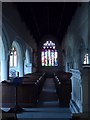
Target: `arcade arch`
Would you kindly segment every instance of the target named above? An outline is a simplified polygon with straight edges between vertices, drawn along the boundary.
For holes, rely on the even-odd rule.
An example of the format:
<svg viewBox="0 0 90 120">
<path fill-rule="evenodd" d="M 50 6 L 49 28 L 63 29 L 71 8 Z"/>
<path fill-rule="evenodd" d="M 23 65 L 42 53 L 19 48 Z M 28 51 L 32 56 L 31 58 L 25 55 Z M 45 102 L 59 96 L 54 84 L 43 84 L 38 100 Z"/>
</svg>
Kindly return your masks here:
<svg viewBox="0 0 90 120">
<path fill-rule="evenodd" d="M 22 61 L 24 61 L 23 57 L 23 53 L 22 49 L 20 45 L 17 41 L 13 41 L 11 50 L 10 51 L 10 60 L 9 64 L 10 62 L 9 67 L 9 71 L 10 77 L 16 77 L 17 76 L 22 77 L 24 74 L 24 62 Z"/>
</svg>

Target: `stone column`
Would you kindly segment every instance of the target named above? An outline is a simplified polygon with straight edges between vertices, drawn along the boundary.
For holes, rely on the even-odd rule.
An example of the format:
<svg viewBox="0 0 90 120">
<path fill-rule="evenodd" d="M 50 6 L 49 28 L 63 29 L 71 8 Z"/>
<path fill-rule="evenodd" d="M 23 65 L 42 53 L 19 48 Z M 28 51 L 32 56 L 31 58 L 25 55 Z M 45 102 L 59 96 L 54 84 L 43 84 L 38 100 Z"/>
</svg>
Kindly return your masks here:
<svg viewBox="0 0 90 120">
<path fill-rule="evenodd" d="M 77 113 L 81 112 L 81 74 L 79 70 L 77 70 L 71 69 L 70 71 L 72 74 L 71 80 L 72 84 L 72 92 L 71 96 L 72 94 L 70 104 L 70 108 L 72 112 L 73 113 Z"/>
<path fill-rule="evenodd" d="M 9 79 L 8 78 L 8 64 L 7 60 L 1 60 L 1 81 Z"/>
<path fill-rule="evenodd" d="M 23 77 L 24 73 L 24 63 L 22 59 L 19 59 L 18 63 L 18 67 L 19 77 Z"/>
</svg>

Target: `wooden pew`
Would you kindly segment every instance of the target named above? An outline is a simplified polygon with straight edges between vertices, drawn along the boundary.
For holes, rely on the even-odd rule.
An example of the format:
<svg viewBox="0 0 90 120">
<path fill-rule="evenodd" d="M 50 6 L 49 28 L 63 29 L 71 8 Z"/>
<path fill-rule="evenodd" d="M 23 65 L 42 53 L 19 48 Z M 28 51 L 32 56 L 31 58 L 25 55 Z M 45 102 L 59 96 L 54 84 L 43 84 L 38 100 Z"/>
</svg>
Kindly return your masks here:
<svg viewBox="0 0 90 120">
<path fill-rule="evenodd" d="M 1 102 L 2 106 L 3 107 L 10 107 L 10 108 L 14 106 L 15 104 L 15 88 L 12 84 L 5 82 L 7 83 L 0 83 L 0 87 L 2 88 L 2 104 Z"/>
<path fill-rule="evenodd" d="M 31 74 L 29 78 L 29 76 L 27 77 L 28 76 L 24 77 L 21 77 L 17 78 L 17 80 L 22 79 L 22 84 L 21 82 L 18 86 L 15 82 L 14 84 L 15 80 L 13 83 L 13 79 L 12 81 L 8 83 L 9 82 L 4 83 L 6 82 L 0 84 L 0 87 L 2 87 L 2 94 L 3 92 L 2 99 L 2 105 L 3 103 L 2 107 L 10 107 L 10 108 L 14 107 L 16 100 L 16 86 L 17 88 L 17 102 L 19 106 L 24 107 L 29 107 L 35 105 L 36 105 L 37 102 L 44 83 L 45 79 L 44 80 L 44 75 L 40 76 L 37 73 L 36 77 L 33 73 L 32 77 Z"/>
<path fill-rule="evenodd" d="M 40 94 L 41 91 L 46 78 L 45 75 L 45 73 L 39 73 L 35 72 L 37 73 L 28 74 L 24 75 L 23 83 L 26 82 L 24 83 L 29 82 L 36 82 L 36 86 L 37 84 L 39 91 L 38 89 L 38 94 Z M 39 95 L 37 96 L 39 97 Z"/>
<path fill-rule="evenodd" d="M 70 73 L 62 72 L 54 75 L 54 80 L 57 93 L 59 100 L 60 106 L 65 107 L 69 107 L 70 100 L 71 96 L 71 82 L 70 78 L 72 74 Z"/>
<path fill-rule="evenodd" d="M 21 107 L 25 107 L 36 106 L 36 105 L 38 101 L 39 96 L 43 86 L 44 82 L 45 81 L 44 76 L 40 76 L 40 74 L 38 75 L 39 74 L 35 74 L 31 75 L 31 73 L 29 77 L 29 75 L 25 75 L 23 78 L 23 81 L 21 85 L 17 87 L 17 92 L 18 90 L 17 94 L 18 93 L 17 97 L 18 99 L 18 103 Z"/>
<path fill-rule="evenodd" d="M 0 120 L 18 120 L 17 117 L 16 113 L 15 112 L 11 112 L 7 111 L 7 112 L 0 109 L 0 114 L 1 112 L 0 116 L 1 114 L 0 118 L 2 118 Z"/>
<path fill-rule="evenodd" d="M 20 107 L 28 107 L 35 106 L 37 103 L 38 92 L 38 88 L 36 84 L 33 82 L 26 82 L 28 83 L 24 83 L 18 86 L 17 87 L 17 102 Z"/>
</svg>

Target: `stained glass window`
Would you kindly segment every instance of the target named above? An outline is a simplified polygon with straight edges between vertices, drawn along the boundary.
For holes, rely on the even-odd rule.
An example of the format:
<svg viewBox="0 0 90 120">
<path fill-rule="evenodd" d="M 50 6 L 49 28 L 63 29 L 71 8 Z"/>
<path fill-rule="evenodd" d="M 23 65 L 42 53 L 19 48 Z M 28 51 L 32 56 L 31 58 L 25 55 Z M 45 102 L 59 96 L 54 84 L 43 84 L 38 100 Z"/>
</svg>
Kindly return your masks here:
<svg viewBox="0 0 90 120">
<path fill-rule="evenodd" d="M 46 41 L 43 45 L 41 54 L 41 58 L 42 66 L 58 66 L 58 53 L 56 49 L 55 43 L 53 43 L 53 42 L 49 40 L 50 41 Z"/>
<path fill-rule="evenodd" d="M 17 52 L 15 48 L 13 47 L 10 54 L 10 67 L 16 67 L 17 65 Z"/>
</svg>

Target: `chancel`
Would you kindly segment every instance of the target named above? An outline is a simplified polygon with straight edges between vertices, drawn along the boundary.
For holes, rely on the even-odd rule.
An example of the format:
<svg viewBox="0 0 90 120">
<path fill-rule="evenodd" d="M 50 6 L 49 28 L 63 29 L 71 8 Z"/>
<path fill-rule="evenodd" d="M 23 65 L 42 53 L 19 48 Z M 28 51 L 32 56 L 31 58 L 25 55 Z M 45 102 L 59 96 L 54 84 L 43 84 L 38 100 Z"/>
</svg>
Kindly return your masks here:
<svg viewBox="0 0 90 120">
<path fill-rule="evenodd" d="M 85 119 L 86 120 L 90 119 L 90 66 L 90 30 L 89 19 L 90 5 L 89 3 L 75 2 L 15 2 L 5 2 L 1 3 L 2 7 L 2 11 L 0 15 L 2 14 L 0 21 L 1 32 L 0 35 L 0 113 L 2 117 L 1 120 L 6 120 L 13 119 L 11 120 L 30 119 L 48 119 L 73 120 L 81 120 Z"/>
</svg>

